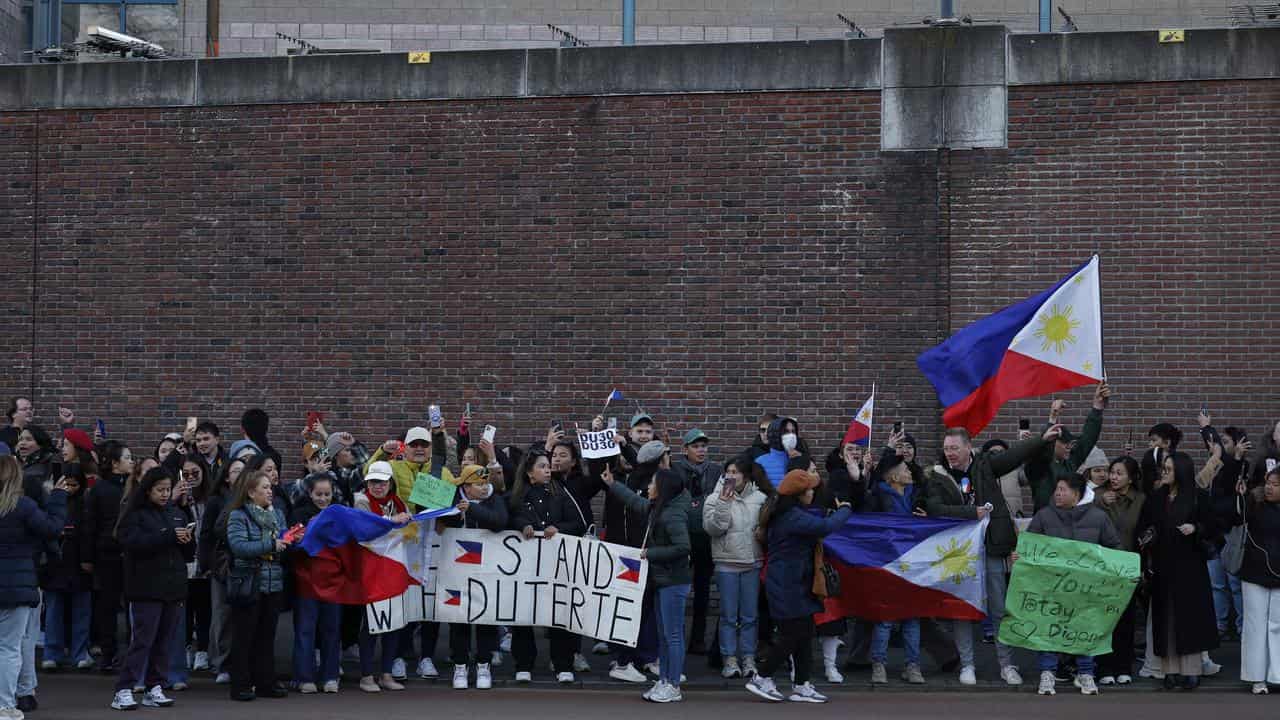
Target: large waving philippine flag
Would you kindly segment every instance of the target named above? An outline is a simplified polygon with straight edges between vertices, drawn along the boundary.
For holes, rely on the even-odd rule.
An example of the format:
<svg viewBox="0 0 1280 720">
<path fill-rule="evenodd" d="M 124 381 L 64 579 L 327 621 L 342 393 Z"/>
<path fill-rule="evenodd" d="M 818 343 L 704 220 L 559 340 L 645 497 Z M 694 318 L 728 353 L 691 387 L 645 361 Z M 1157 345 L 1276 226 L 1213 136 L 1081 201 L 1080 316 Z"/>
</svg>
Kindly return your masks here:
<svg viewBox="0 0 1280 720">
<path fill-rule="evenodd" d="M 299 546 L 309 555 L 297 564 L 298 591 L 305 596 L 333 603 L 361 605 L 398 596 L 411 585 L 425 583 L 436 538 L 433 525 L 436 518 L 456 514 L 456 507 L 420 512 L 406 525 L 397 525 L 390 520 L 368 512 L 344 506 L 330 506 L 310 521 Z"/>
<path fill-rule="evenodd" d="M 882 513 L 857 513 L 838 531 L 824 540 L 825 558 L 841 576 L 841 592 L 836 604 L 843 615 L 873 621 L 893 621 L 925 617 L 978 621 L 984 617 L 985 533 L 989 520 L 971 521 Z M 834 619 L 832 603 L 828 603 L 823 621 Z"/>
<path fill-rule="evenodd" d="M 989 424 L 1003 404 L 1011 400 L 1043 395 L 1103 380 L 1102 335 L 1099 264 L 1097 255 L 1046 291 L 975 322 L 918 357 L 918 366 L 935 388 L 944 409 L 944 423 L 949 427 L 964 427 L 974 436 Z"/>
<path fill-rule="evenodd" d="M 869 447 L 874 411 L 874 403 L 875 395 L 874 391 L 851 421 L 842 441 L 842 446 L 851 443 L 865 447 Z"/>
</svg>

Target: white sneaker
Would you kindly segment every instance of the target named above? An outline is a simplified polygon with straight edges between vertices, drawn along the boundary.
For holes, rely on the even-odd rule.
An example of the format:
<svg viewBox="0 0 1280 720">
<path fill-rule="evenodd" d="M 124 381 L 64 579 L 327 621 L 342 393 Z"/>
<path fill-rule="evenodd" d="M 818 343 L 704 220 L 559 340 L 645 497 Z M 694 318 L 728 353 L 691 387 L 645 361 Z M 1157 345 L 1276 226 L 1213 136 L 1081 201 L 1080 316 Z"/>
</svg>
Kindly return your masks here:
<svg viewBox="0 0 1280 720">
<path fill-rule="evenodd" d="M 974 666 L 963 666 L 959 674 L 959 683 L 966 686 L 976 686 L 976 672 Z"/>
<path fill-rule="evenodd" d="M 81 671 L 88 670 L 92 669 L 96 663 L 91 659 L 83 659 L 76 663 L 76 669 Z"/>
<path fill-rule="evenodd" d="M 180 692 L 188 690 L 190 687 L 189 683 L 181 681 L 172 684 L 170 690 Z"/>
<path fill-rule="evenodd" d="M 887 684 L 888 682 L 887 669 L 884 663 L 873 662 L 872 666 L 870 682 L 873 684 Z"/>
<path fill-rule="evenodd" d="M 741 671 L 736 657 L 728 657 L 724 659 L 724 664 L 721 673 L 722 677 L 726 679 L 736 678 L 741 676 Z"/>
<path fill-rule="evenodd" d="M 1074 684 L 1078 687 L 1083 695 L 1098 695 L 1099 691 L 1095 681 L 1094 676 L 1086 674 L 1077 674 Z"/>
<path fill-rule="evenodd" d="M 658 662 L 654 661 L 643 666 L 643 669 L 647 674 L 656 676 L 660 675 L 660 667 Z"/>
<path fill-rule="evenodd" d="M 1122 685 L 1126 685 L 1130 684 L 1134 681 L 1130 675 L 1122 674 L 1118 676 L 1117 675 L 1116 680 L 1117 684 Z"/>
<path fill-rule="evenodd" d="M 592 653 L 596 655 L 608 655 L 611 651 L 609 645 L 604 642 L 598 642 L 593 645 Z"/>
<path fill-rule="evenodd" d="M 1103 686 L 1108 686 L 1116 684 L 1116 677 L 1109 675 L 1107 676 L 1102 676 L 1098 681 L 1098 685 Z"/>
<path fill-rule="evenodd" d="M 1051 696 L 1056 695 L 1056 677 L 1054 672 L 1050 671 L 1042 671 L 1040 675 L 1040 680 L 1037 693 L 1040 695 Z"/>
<path fill-rule="evenodd" d="M 299 684 L 298 691 L 302 694 L 315 694 L 318 692 L 318 688 L 315 683 L 309 682 Z"/>
<path fill-rule="evenodd" d="M 518 683 L 526 684 L 531 682 L 532 676 L 530 672 L 524 671 L 520 671 L 515 674 L 515 681 Z"/>
<path fill-rule="evenodd" d="M 58 666 L 57 662 L 53 660 L 43 660 L 40 665 L 40 669 L 47 671 L 53 671 L 57 670 Z"/>
<path fill-rule="evenodd" d="M 765 678 L 755 674 L 746 684 L 745 687 L 749 692 L 770 702 L 781 702 L 785 699 L 777 689 L 774 681 L 770 678 Z"/>
<path fill-rule="evenodd" d="M 609 677 L 613 679 L 625 682 L 641 684 L 647 682 L 648 678 L 642 673 L 635 669 L 634 665 L 630 663 L 624 665 L 620 665 L 613 663 L 609 672 Z"/>
<path fill-rule="evenodd" d="M 144 707 L 168 707 L 173 705 L 174 701 L 165 695 L 160 685 L 155 685 L 144 694 L 141 703 Z"/>
<path fill-rule="evenodd" d="M 680 689 L 668 683 L 663 683 L 662 687 L 653 693 L 650 697 L 650 701 L 657 703 L 664 703 L 679 702 L 684 700 Z"/>
<path fill-rule="evenodd" d="M 1144 665 L 1139 672 L 1139 677 L 1141 677 L 1162 680 L 1165 676 L 1164 672 L 1160 670 L 1151 668 L 1144 664 Z"/>
<path fill-rule="evenodd" d="M 452 684 L 453 689 L 469 689 L 469 678 L 468 667 L 464 664 L 459 664 L 454 666 L 454 670 Z"/>
<path fill-rule="evenodd" d="M 439 673 L 433 661 L 430 657 L 423 657 L 417 665 L 417 673 L 420 678 L 427 679 L 439 678 Z"/>
<path fill-rule="evenodd" d="M 828 698 L 817 691 L 810 682 L 795 687 L 788 700 L 792 702 L 819 703 L 824 703 L 828 702 Z"/>
<path fill-rule="evenodd" d="M 367 693 L 381 693 L 381 688 L 372 676 L 365 676 L 360 679 L 359 686 L 360 690 Z"/>
<path fill-rule="evenodd" d="M 216 675 L 215 680 L 215 684 L 220 685 L 225 685 L 230 683 L 230 677 L 229 673 L 225 672 L 221 672 Z"/>
<path fill-rule="evenodd" d="M 205 651 L 197 651 L 194 655 L 192 666 L 192 671 L 207 671 L 209 668 L 209 662 L 208 653 Z"/>
<path fill-rule="evenodd" d="M 748 678 L 755 676 L 757 673 L 754 657 L 747 657 L 742 659 L 741 663 L 742 675 L 743 677 Z"/>
<path fill-rule="evenodd" d="M 574 672 L 583 673 L 587 673 L 591 672 L 591 666 L 586 659 L 581 653 L 575 653 L 573 657 L 573 668 Z"/>
<path fill-rule="evenodd" d="M 1256 682 L 1252 684 L 1251 691 L 1253 695 L 1266 695 L 1270 693 L 1266 682 Z"/>
<path fill-rule="evenodd" d="M 659 680 L 654 682 L 651 688 L 641 695 L 643 700 L 652 701 L 653 696 L 659 692 L 665 685 L 665 681 Z"/>
<path fill-rule="evenodd" d="M 336 680 L 331 680 L 326 682 L 325 682 L 322 689 L 325 694 L 335 694 L 339 692 L 339 682 Z"/>
<path fill-rule="evenodd" d="M 138 706 L 131 689 L 124 689 L 116 692 L 113 700 L 110 706 L 112 709 L 124 711 L 135 710 Z"/>
<path fill-rule="evenodd" d="M 1202 675 L 1207 676 L 1214 676 L 1221 672 L 1222 666 L 1212 660 L 1207 652 L 1202 654 Z"/>
<path fill-rule="evenodd" d="M 1001 678 L 1010 686 L 1019 686 L 1023 684 L 1023 679 L 1017 667 L 1008 665 L 1001 668 Z"/>
<path fill-rule="evenodd" d="M 0 720 L 24 720 L 25 716 L 23 712 L 16 708 L 4 708 L 0 710 Z"/>
<path fill-rule="evenodd" d="M 557 674 L 556 681 L 560 684 L 573 684 L 576 679 L 573 672 L 561 672 Z"/>
<path fill-rule="evenodd" d="M 401 658 L 395 658 L 390 675 L 397 680 L 404 679 L 407 677 L 405 661 Z"/>
<path fill-rule="evenodd" d="M 828 683 L 837 684 L 843 683 L 845 678 L 834 664 L 824 666 L 825 676 Z"/>
<path fill-rule="evenodd" d="M 392 691 L 401 691 L 405 689 L 404 685 L 395 679 L 395 677 L 391 674 L 383 674 L 379 680 L 378 684 L 383 690 Z"/>
<path fill-rule="evenodd" d="M 491 689 L 492 685 L 492 676 L 489 664 L 483 663 L 478 663 L 476 667 L 476 689 Z"/>
</svg>

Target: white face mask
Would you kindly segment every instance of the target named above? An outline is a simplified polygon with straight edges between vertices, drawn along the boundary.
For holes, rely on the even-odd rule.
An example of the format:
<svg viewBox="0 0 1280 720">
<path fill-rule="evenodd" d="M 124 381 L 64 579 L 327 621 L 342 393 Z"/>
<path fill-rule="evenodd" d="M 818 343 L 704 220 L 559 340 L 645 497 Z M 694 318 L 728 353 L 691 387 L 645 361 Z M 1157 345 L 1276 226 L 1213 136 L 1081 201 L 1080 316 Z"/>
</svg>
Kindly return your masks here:
<svg viewBox="0 0 1280 720">
<path fill-rule="evenodd" d="M 784 449 L 788 452 L 795 449 L 797 445 L 797 436 L 793 433 L 788 433 L 783 435 L 782 436 L 781 441 Z"/>
</svg>

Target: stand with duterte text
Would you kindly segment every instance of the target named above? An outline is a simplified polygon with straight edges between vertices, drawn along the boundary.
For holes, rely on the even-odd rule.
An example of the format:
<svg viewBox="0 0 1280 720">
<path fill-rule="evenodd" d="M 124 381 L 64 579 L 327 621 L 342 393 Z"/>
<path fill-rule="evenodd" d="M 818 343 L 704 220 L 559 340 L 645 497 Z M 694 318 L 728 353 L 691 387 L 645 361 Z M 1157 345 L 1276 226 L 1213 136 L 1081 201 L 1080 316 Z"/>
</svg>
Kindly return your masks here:
<svg viewBox="0 0 1280 720">
<path fill-rule="evenodd" d="M 636 549 L 592 539 L 558 534 L 548 538 L 540 534 L 528 540 L 520 532 L 493 532 L 482 530 L 449 529 L 439 536 L 439 544 L 432 553 L 435 566 L 424 585 L 412 587 L 401 596 L 366 605 L 371 633 L 390 632 L 421 620 L 466 624 L 555 627 L 603 641 L 634 647 L 638 637 L 648 565 Z"/>
<path fill-rule="evenodd" d="M 1095 544 L 1055 538 L 1023 531 L 1019 536 L 1017 551 L 1020 559 L 1014 564 L 1006 598 L 1006 613 L 999 631 L 999 642 L 1033 650 L 1092 656 L 1111 652 L 1111 635 L 1129 603 L 1140 576 L 1140 559 L 1136 553 L 1107 549 Z"/>
</svg>

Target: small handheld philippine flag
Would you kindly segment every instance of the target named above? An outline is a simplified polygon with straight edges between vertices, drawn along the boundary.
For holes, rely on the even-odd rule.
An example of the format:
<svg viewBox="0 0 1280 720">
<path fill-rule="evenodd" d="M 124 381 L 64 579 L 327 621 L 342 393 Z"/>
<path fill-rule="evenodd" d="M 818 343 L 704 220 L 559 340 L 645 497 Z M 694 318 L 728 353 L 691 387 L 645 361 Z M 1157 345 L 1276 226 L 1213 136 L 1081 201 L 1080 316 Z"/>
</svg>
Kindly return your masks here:
<svg viewBox="0 0 1280 720">
<path fill-rule="evenodd" d="M 456 563 L 465 564 L 482 564 L 483 543 L 471 541 L 464 541 L 458 540 L 457 543 L 460 549 L 460 554 L 455 560 Z"/>
<path fill-rule="evenodd" d="M 866 401 L 850 423 L 843 439 L 842 445 L 853 443 L 865 447 L 869 446 L 874 410 L 874 390 L 872 396 Z"/>
<path fill-rule="evenodd" d="M 446 589 L 445 591 L 448 596 L 444 603 L 447 606 L 461 606 L 461 601 L 460 597 L 461 595 L 461 590 Z"/>
<path fill-rule="evenodd" d="M 627 581 L 633 583 L 638 583 L 640 578 L 641 561 L 638 559 L 619 557 L 620 560 L 626 568 L 622 573 L 617 576 L 617 579 Z"/>
<path fill-rule="evenodd" d="M 625 399 L 622 392 L 615 388 L 611 392 L 606 401 L 605 405 L 606 407 L 613 401 L 617 400 L 620 401 Z"/>
</svg>

